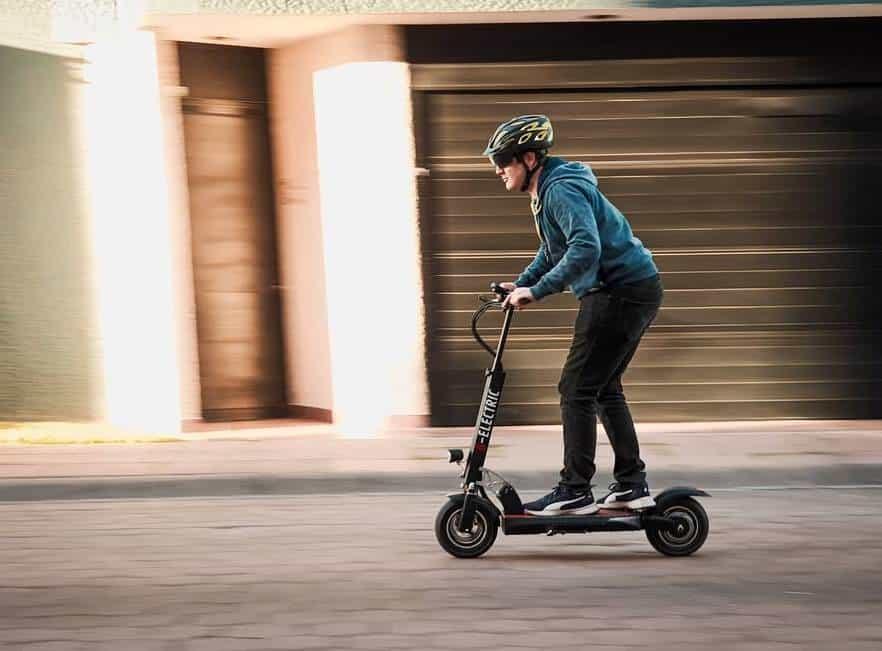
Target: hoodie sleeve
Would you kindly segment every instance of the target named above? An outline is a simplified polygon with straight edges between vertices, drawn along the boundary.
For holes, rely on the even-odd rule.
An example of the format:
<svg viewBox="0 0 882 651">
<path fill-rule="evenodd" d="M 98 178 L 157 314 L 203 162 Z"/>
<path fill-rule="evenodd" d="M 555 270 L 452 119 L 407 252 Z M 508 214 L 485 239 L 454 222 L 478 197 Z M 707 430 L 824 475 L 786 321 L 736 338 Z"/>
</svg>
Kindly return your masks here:
<svg viewBox="0 0 882 651">
<path fill-rule="evenodd" d="M 562 259 L 531 288 L 534 299 L 539 300 L 551 294 L 561 292 L 598 261 L 601 249 L 597 224 L 593 209 L 585 195 L 576 185 L 562 181 L 550 187 L 546 195 L 544 210 L 559 226 L 566 240 L 567 249 Z"/>
<path fill-rule="evenodd" d="M 527 266 L 514 282 L 517 287 L 530 287 L 548 271 L 552 266 L 547 252 L 545 243 L 543 241 L 533 261 Z"/>
</svg>

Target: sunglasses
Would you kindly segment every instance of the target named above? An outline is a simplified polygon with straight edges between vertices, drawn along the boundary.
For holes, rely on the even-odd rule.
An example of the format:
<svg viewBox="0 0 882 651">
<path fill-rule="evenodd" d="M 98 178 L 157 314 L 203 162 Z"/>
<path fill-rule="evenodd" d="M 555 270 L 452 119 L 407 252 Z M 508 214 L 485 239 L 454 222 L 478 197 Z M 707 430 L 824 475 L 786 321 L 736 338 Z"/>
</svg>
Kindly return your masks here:
<svg viewBox="0 0 882 651">
<path fill-rule="evenodd" d="M 497 167 L 503 168 L 511 164 L 515 157 L 514 153 L 508 152 L 502 152 L 493 154 L 489 157 L 492 164 Z"/>
</svg>

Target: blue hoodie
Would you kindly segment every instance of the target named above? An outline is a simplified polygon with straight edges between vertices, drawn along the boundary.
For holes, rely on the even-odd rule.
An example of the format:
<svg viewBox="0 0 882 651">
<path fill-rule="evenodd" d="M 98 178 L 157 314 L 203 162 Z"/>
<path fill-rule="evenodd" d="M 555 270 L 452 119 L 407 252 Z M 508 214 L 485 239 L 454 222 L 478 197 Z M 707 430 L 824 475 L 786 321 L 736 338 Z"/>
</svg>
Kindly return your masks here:
<svg viewBox="0 0 882 651">
<path fill-rule="evenodd" d="M 538 206 L 534 201 L 533 212 L 541 244 L 534 260 L 514 282 L 518 287 L 529 287 L 536 301 L 570 287 L 578 299 L 599 286 L 613 287 L 636 282 L 654 276 L 658 271 L 650 252 L 632 233 L 629 223 L 620 211 L 599 191 L 596 177 L 588 166 L 577 162 L 568 162 L 561 158 L 549 157 L 544 164 L 538 184 Z"/>
</svg>

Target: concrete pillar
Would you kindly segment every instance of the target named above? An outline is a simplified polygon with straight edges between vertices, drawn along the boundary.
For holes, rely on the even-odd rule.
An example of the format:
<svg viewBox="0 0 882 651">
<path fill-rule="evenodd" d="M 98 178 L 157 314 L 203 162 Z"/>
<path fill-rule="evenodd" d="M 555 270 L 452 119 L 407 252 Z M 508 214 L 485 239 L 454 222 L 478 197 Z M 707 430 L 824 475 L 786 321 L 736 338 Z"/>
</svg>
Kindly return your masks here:
<svg viewBox="0 0 882 651">
<path fill-rule="evenodd" d="M 394 424 L 425 422 L 428 412 L 424 341 L 424 326 L 408 69 L 404 62 L 400 29 L 383 26 L 357 26 L 274 51 L 270 58 L 271 113 L 279 205 L 280 253 L 291 404 L 333 411 L 334 419 L 343 433 L 360 435 Z"/>
<path fill-rule="evenodd" d="M 192 291 L 189 276 L 186 215 L 180 211 L 181 197 L 172 190 L 169 177 L 168 133 L 162 110 L 168 102 L 161 94 L 156 39 L 152 33 L 122 28 L 86 48 L 84 74 L 85 82 L 85 137 L 87 146 L 96 286 L 104 378 L 104 419 L 115 426 L 147 432 L 179 432 L 182 420 L 198 411 L 198 386 L 193 386 L 192 311 L 186 307 Z"/>
</svg>

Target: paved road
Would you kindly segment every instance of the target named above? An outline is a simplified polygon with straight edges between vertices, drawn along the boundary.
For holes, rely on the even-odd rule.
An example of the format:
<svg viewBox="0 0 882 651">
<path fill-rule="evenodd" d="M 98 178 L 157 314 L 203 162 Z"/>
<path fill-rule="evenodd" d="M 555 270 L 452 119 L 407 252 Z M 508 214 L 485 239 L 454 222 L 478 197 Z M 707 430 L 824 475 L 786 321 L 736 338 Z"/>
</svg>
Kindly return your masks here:
<svg viewBox="0 0 882 651">
<path fill-rule="evenodd" d="M 3 649 L 214 650 L 291 649 L 665 649 L 713 651 L 878 650 L 882 647 L 882 488 L 838 490 L 724 491 L 705 501 L 713 521 L 709 541 L 698 555 L 685 559 L 664 558 L 652 550 L 641 533 L 500 538 L 488 555 L 475 561 L 456 560 L 441 552 L 430 528 L 442 497 L 425 494 L 322 495 L 0 503 L 0 641 Z"/>
</svg>

